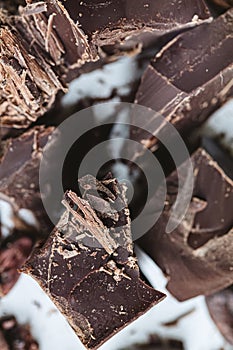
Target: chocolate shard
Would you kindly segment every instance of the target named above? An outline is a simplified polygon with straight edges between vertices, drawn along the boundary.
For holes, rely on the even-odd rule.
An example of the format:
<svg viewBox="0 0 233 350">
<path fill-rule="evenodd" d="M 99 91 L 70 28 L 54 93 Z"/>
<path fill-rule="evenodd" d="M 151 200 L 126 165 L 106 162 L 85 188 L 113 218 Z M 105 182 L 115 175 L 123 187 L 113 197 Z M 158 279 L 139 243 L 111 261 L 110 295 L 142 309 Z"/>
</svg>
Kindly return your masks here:
<svg viewBox="0 0 233 350">
<path fill-rule="evenodd" d="M 227 341 L 231 344 L 233 344 L 233 285 L 229 288 L 221 291 L 215 294 L 211 295 L 206 298 L 207 305 L 211 316 L 220 331 Z"/>
<path fill-rule="evenodd" d="M 61 311 L 67 318 L 70 324 L 87 348 L 94 349 L 98 347 L 122 328 L 145 312 L 165 297 L 163 293 L 158 292 L 149 286 L 141 279 L 136 257 L 132 253 L 132 244 L 129 240 L 130 221 L 127 207 L 121 208 L 122 204 L 126 205 L 124 190 L 114 179 L 107 178 L 102 182 L 96 182 L 97 195 L 94 188 L 95 180 L 91 175 L 80 180 L 81 185 L 85 191 L 83 196 L 87 199 L 80 198 L 73 192 L 67 191 L 63 202 L 66 210 L 57 226 L 52 233 L 45 244 L 40 248 L 36 249 L 22 270 L 35 278 Z"/>
<path fill-rule="evenodd" d="M 9 197 L 19 209 L 26 209 L 31 211 L 35 216 L 40 226 L 40 232 L 46 236 L 50 232 L 51 224 L 47 216 L 42 203 L 39 185 L 39 167 L 42 156 L 42 152 L 49 140 L 54 128 L 50 127 L 46 128 L 42 126 L 38 126 L 24 133 L 23 135 L 13 139 L 9 139 L 4 143 L 3 148 L 2 156 L 0 156 L 0 193 L 1 193 Z"/>
<path fill-rule="evenodd" d="M 30 254 L 35 243 L 42 238 L 36 226 L 36 221 L 32 215 L 31 215 L 29 223 L 25 218 L 19 208 L 7 197 L 0 194 L 0 296 L 5 295 L 10 291 L 17 281 L 19 277 L 18 269 L 23 265 Z"/>
<path fill-rule="evenodd" d="M 39 350 L 39 346 L 37 342 L 33 338 L 30 331 L 30 327 L 27 325 L 19 325 L 15 317 L 11 315 L 0 318 L 0 342 L 1 350 Z"/>
<path fill-rule="evenodd" d="M 1 46 L 0 79 L 0 88 L 2 92 L 0 112 L 1 116 L 1 123 L 3 127 L 25 128 L 35 121 L 53 106 L 56 96 L 59 91 L 66 92 L 68 80 L 72 78 L 67 78 L 71 70 L 77 77 L 77 71 L 80 66 L 87 62 L 95 59 L 96 54 L 92 53 L 85 35 L 71 19 L 66 11 L 59 1 L 54 0 L 50 1 L 29 1 L 26 7 L 19 7 L 19 15 L 10 17 L 5 13 L 1 13 L 0 22 L 1 26 L 0 30 Z"/>
<path fill-rule="evenodd" d="M 168 338 L 169 339 L 163 338 L 162 338 L 156 334 L 151 334 L 148 343 L 140 344 L 136 344 L 126 348 L 122 349 L 123 350 L 184 350 L 184 347 L 182 342 L 176 339 Z"/>
<path fill-rule="evenodd" d="M 232 216 L 233 194 L 233 183 L 232 178 L 228 177 L 207 151 L 200 147 L 191 157 L 194 169 L 194 186 L 192 198 L 189 208 L 184 218 L 177 228 L 170 233 L 166 233 L 166 227 L 171 214 L 171 208 L 176 199 L 178 187 L 178 180 L 176 171 L 167 178 L 167 197 L 165 206 L 162 214 L 153 228 L 144 236 L 138 242 L 145 250 L 158 264 L 168 278 L 168 289 L 178 300 L 185 300 L 201 294 L 208 295 L 232 284 L 233 282 L 233 264 L 232 260 L 233 238 L 233 220 Z M 156 205 L 156 194 L 153 200 L 152 205 Z M 233 164 L 231 159 L 231 170 Z"/>
<path fill-rule="evenodd" d="M 216 19 L 211 23 L 205 23 L 190 31 L 184 33 L 174 39 L 157 54 L 155 58 L 148 67 L 143 77 L 136 96 L 135 102 L 146 107 L 150 108 L 161 115 L 169 122 L 173 124 L 182 135 L 202 124 L 211 114 L 215 110 L 229 98 L 233 93 L 233 52 L 231 48 L 233 44 L 232 30 L 233 22 L 233 8 Z M 134 131 L 132 137 L 146 144 L 149 148 L 153 148 L 157 142 L 156 138 L 151 137 L 158 131 L 153 128 L 153 117 L 149 125 L 151 125 L 151 135 L 146 134 L 143 130 Z M 144 120 L 145 125 L 150 121 Z M 132 114 L 132 122 L 135 118 Z"/>
<path fill-rule="evenodd" d="M 79 22 L 84 32 L 89 36 L 90 42 L 98 47 L 103 49 L 107 54 L 112 51 L 119 52 L 134 50 L 137 52 L 146 47 L 151 46 L 156 46 L 162 36 L 173 33 L 174 36 L 178 32 L 197 25 L 197 19 L 201 21 L 210 18 L 210 13 L 204 1 L 181 1 L 176 0 L 171 2 L 166 0 L 161 2 L 150 0 L 141 0 L 136 2 L 132 0 L 114 0 L 106 1 L 98 0 L 84 1 L 62 0 L 63 5 L 65 6 L 73 20 Z"/>
</svg>

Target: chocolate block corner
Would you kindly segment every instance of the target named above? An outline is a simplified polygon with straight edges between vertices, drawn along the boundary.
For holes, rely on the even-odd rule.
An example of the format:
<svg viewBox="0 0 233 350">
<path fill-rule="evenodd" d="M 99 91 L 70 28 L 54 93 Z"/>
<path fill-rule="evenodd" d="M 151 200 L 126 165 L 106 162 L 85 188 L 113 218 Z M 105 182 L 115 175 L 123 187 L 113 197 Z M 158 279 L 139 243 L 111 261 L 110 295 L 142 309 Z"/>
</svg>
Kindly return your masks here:
<svg viewBox="0 0 233 350">
<path fill-rule="evenodd" d="M 233 8 L 209 23 L 204 23 L 193 29 L 179 35 L 162 48 L 157 54 L 148 67 L 143 76 L 136 96 L 135 103 L 156 111 L 154 119 L 156 119 L 156 112 L 162 116 L 177 129 L 179 133 L 183 136 L 192 131 L 206 121 L 209 116 L 233 95 L 233 52 L 231 48 L 233 44 L 232 32 L 233 22 Z M 138 141 L 143 141 L 147 140 L 148 148 L 152 148 L 159 142 L 156 138 L 156 130 L 153 129 L 153 121 L 143 120 L 141 124 L 147 125 L 147 129 L 151 126 L 151 135 L 146 134 L 142 129 L 132 133 L 132 137 Z M 132 114 L 132 122 L 134 122 L 133 116 Z"/>
<path fill-rule="evenodd" d="M 233 263 L 232 259 L 233 241 L 233 221 L 232 217 L 233 195 L 233 182 L 231 178 L 227 176 L 225 172 L 206 150 L 199 148 L 191 157 L 194 169 L 194 186 L 191 203 L 187 212 L 184 218 L 177 228 L 172 233 L 166 233 L 166 226 L 170 217 L 170 210 L 176 198 L 178 186 L 178 180 L 176 171 L 167 178 L 167 200 L 162 214 L 155 226 L 145 235 L 138 241 L 141 246 L 156 262 L 161 268 L 168 278 L 167 288 L 178 300 L 185 300 L 200 295 L 209 295 L 233 283 Z"/>
</svg>

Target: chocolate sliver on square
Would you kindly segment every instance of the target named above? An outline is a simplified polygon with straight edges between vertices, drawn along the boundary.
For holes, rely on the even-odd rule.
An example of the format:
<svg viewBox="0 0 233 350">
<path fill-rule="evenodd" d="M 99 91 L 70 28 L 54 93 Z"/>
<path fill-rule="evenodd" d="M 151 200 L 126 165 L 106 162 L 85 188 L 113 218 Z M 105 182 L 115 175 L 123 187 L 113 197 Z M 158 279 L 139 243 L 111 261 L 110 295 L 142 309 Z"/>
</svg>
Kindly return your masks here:
<svg viewBox="0 0 233 350">
<path fill-rule="evenodd" d="M 34 251 L 22 270 L 32 276 L 48 294 L 60 310 L 64 314 L 76 333 L 87 348 L 94 349 L 98 347 L 117 332 L 164 298 L 164 294 L 155 290 L 141 279 L 138 265 L 132 249 L 132 238 L 130 241 L 130 220 L 123 186 L 118 184 L 115 179 L 108 178 L 98 182 L 91 175 L 80 179 L 81 187 L 85 190 L 83 195 L 84 199 L 79 197 L 73 192 L 67 191 L 64 197 L 63 203 L 66 209 L 58 224 L 44 245 Z M 120 212 L 112 210 L 120 207 Z M 122 220 L 122 226 L 120 226 L 119 220 Z M 103 214 L 102 209 L 108 210 Z"/>
</svg>

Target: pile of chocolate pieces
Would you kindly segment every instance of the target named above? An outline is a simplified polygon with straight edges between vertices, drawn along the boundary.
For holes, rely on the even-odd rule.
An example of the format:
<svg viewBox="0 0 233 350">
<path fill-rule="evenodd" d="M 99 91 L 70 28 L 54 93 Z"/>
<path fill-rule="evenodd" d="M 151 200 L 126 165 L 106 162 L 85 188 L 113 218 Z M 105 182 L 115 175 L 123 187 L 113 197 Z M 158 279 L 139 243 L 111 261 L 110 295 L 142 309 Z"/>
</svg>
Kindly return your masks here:
<svg viewBox="0 0 233 350">
<path fill-rule="evenodd" d="M 141 273 L 134 252 L 131 228 L 130 212 L 127 206 L 126 187 L 108 173 L 98 180 L 89 174 L 78 180 L 84 195 L 80 197 L 73 190 L 74 185 L 67 178 L 63 203 L 66 209 L 55 228 L 43 208 L 39 186 L 39 167 L 44 149 L 57 125 L 72 114 L 62 109 L 61 100 L 72 80 L 128 56 L 134 56 L 139 68 L 142 63 L 146 66 L 141 77 L 132 84 L 130 94 L 121 100 L 144 106 L 158 112 L 178 130 L 190 151 L 194 169 L 194 188 L 190 206 L 184 219 L 174 231 L 168 234 L 165 230 L 178 189 L 177 172 L 169 165 L 166 170 L 167 194 L 162 214 L 156 224 L 136 242 L 160 267 L 168 279 L 167 289 L 180 301 L 205 294 L 211 316 L 228 342 L 233 342 L 233 160 L 227 150 L 221 148 L 217 139 L 199 139 L 192 143 L 193 136 L 212 114 L 233 96 L 233 0 L 82 0 L 0 0 L 0 92 L 0 294 L 5 296 L 17 281 L 20 269 L 35 279 L 65 316 L 85 346 L 90 349 L 97 348 L 113 335 L 163 299 L 165 295 L 152 287 Z M 0 321 L 0 336 L 1 348 L 14 349 L 15 333 L 20 334 L 20 341 L 25 338 L 23 349 L 38 349 L 37 343 L 30 340 L 27 331 L 19 329 L 14 318 L 10 317 Z M 154 152 L 154 156 L 163 154 L 162 164 L 170 163 L 155 137 L 140 129 L 132 132 L 132 138 Z M 84 99 L 76 104 L 72 113 L 100 101 Z M 97 144 L 101 135 L 90 141 Z M 111 130 L 105 131 L 107 139 Z M 101 213 L 103 205 L 107 212 Z M 94 195 L 97 187 L 99 196 Z M 149 122 L 141 119 L 145 125 Z"/>
</svg>

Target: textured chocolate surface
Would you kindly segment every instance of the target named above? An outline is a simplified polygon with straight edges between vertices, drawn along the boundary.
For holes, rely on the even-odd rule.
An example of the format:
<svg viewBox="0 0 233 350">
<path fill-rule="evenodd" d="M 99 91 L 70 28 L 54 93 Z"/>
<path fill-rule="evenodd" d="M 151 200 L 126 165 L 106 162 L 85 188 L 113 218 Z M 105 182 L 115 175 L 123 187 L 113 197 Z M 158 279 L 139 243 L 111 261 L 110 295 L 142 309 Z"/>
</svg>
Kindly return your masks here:
<svg viewBox="0 0 233 350">
<path fill-rule="evenodd" d="M 232 284 L 233 280 L 233 263 L 232 259 L 233 239 L 233 220 L 232 216 L 233 194 L 233 181 L 224 172 L 209 154 L 203 149 L 198 149 L 192 156 L 192 160 L 194 168 L 194 184 L 193 197 L 188 210 L 181 224 L 171 233 L 164 232 L 170 215 L 170 209 L 176 198 L 178 185 L 178 181 L 176 172 L 171 175 L 167 178 L 167 200 L 162 214 L 158 221 L 152 230 L 139 240 L 140 244 L 158 264 L 162 269 L 168 278 L 168 290 L 181 301 L 201 294 L 208 295 Z"/>
<path fill-rule="evenodd" d="M 45 128 L 42 125 L 31 129 L 15 139 L 8 139 L 3 145 L 3 153 L 0 159 L 0 192 L 11 198 L 17 206 L 17 207 L 31 210 L 40 224 L 40 231 L 46 235 L 50 232 L 51 224 L 44 210 L 39 189 L 39 166 L 43 151 L 54 129 L 53 127 Z"/>
<path fill-rule="evenodd" d="M 233 42 L 232 30 L 233 24 L 233 11 L 232 9 L 227 12 L 210 23 L 203 24 L 192 30 L 182 34 L 174 39 L 158 53 L 147 69 L 141 81 L 135 101 L 137 103 L 152 109 L 162 115 L 177 128 L 179 132 L 184 133 L 198 126 L 206 120 L 211 114 L 216 109 L 230 97 L 233 93 L 233 52 L 231 49 Z M 132 138 L 143 141 L 148 148 L 152 148 L 157 141 L 141 130 L 133 131 Z M 151 122 L 151 134 L 156 134 L 156 130 L 153 129 L 153 119 Z M 145 120 L 145 124 L 149 121 Z"/>
<path fill-rule="evenodd" d="M 162 4 L 152 1 L 139 1 L 136 6 L 134 1 L 108 1 L 104 2 L 96 1 L 89 2 L 52 0 L 48 1 L 26 0 L 27 6 L 21 6 L 17 9 L 18 1 L 5 4 L 2 7 L 17 15 L 9 16 L 7 12 L 1 11 L 0 22 L 1 53 L 2 59 L 0 63 L 0 88 L 2 92 L 0 112 L 2 116 L 1 124 L 6 128 L 25 128 L 40 117 L 53 106 L 58 91 L 66 91 L 68 83 L 80 74 L 80 68 L 90 62 L 96 61 L 99 55 L 104 58 L 110 53 L 117 57 L 123 52 L 139 53 L 143 46 L 154 46 L 160 37 L 166 35 L 172 35 L 163 40 L 167 41 L 181 31 L 195 26 L 201 23 L 197 18 L 203 20 L 208 19 L 210 15 L 208 9 L 202 0 L 180 2 L 176 0 L 172 3 L 174 10 L 171 14 L 169 0 Z M 106 50 L 101 54 L 100 47 L 106 46 Z M 126 43 L 122 41 L 127 37 Z"/>
<path fill-rule="evenodd" d="M 66 91 L 67 85 L 67 81 L 72 77 L 66 78 L 71 71 L 77 76 L 76 70 L 82 65 L 90 60 L 94 59 L 85 35 L 74 23 L 60 3 L 56 0 L 50 1 L 28 1 L 28 6 L 19 8 L 19 15 L 10 17 L 2 13 L 0 20 L 1 27 L 0 32 L 1 44 L 0 82 L 1 92 L 2 90 L 0 113 L 2 126 L 9 127 L 22 128 L 26 127 L 51 108 L 54 102 L 58 91 Z"/>
<path fill-rule="evenodd" d="M 30 332 L 29 326 L 19 325 L 16 320 L 14 316 L 6 316 L 1 318 L 0 319 L 0 346 L 1 350 L 39 350 L 39 346 L 37 342 L 33 338 Z"/>
<path fill-rule="evenodd" d="M 107 178 L 101 182 L 97 182 L 92 176 L 86 176 L 79 181 L 84 190 L 83 199 L 78 197 L 75 193 L 68 191 L 63 202 L 66 208 L 61 220 L 43 247 L 36 250 L 27 263 L 23 270 L 37 280 L 67 318 L 69 322 L 85 345 L 91 349 L 96 348 L 122 328 L 142 314 L 152 306 L 164 298 L 164 294 L 154 290 L 141 279 L 137 261 L 133 253 L 130 229 L 130 220 L 125 198 L 125 189 L 113 179 Z M 97 189 L 99 196 L 95 195 Z"/>
<path fill-rule="evenodd" d="M 217 326 L 220 331 L 229 343 L 233 344 L 233 285 L 229 288 L 212 295 L 208 296 L 206 299 L 207 304 L 210 314 Z"/>
<path fill-rule="evenodd" d="M 195 15 L 201 20 L 209 18 L 209 12 L 207 7 L 203 1 L 193 1 L 187 0 L 181 2 L 177 0 L 160 2 L 152 0 L 141 0 L 136 2 L 133 0 L 118 0 L 102 1 L 98 0 L 84 1 L 62 0 L 62 2 L 69 12 L 75 22 L 78 20 L 84 32 L 88 34 L 93 44 L 100 47 L 119 44 L 117 47 L 120 51 L 123 45 L 125 50 L 131 46 L 137 48 L 136 43 L 140 46 L 150 46 L 150 40 L 155 46 L 158 42 L 158 38 L 170 32 L 183 30 L 189 22 L 189 28 L 196 24 L 193 20 Z"/>
</svg>

